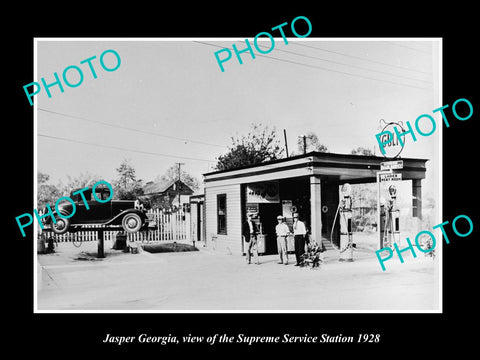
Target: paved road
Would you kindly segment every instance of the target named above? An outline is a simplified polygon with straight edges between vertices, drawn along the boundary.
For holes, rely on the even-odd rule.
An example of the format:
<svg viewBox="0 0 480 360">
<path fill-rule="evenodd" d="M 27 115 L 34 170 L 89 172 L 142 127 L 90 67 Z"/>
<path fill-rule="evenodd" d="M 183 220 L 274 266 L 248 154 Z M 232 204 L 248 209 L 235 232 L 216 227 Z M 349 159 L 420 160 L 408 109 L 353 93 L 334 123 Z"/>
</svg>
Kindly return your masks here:
<svg viewBox="0 0 480 360">
<path fill-rule="evenodd" d="M 67 243 L 59 244 L 56 254 L 38 255 L 37 279 L 38 287 L 38 310 L 59 310 L 76 311 L 80 310 L 117 311 L 157 310 L 162 311 L 282 311 L 396 311 L 400 310 L 417 311 L 433 311 L 438 309 L 438 257 L 433 261 L 420 255 L 416 258 L 407 257 L 406 262 L 402 265 L 396 257 L 386 263 L 387 270 L 383 273 L 373 252 L 357 250 L 354 263 L 338 263 L 338 253 L 329 250 L 325 254 L 325 260 L 318 271 L 293 266 L 295 255 L 291 255 L 291 265 L 279 265 L 275 255 L 260 256 L 261 264 L 247 265 L 244 257 L 216 253 L 202 248 L 197 252 L 167 253 L 152 254 L 145 252 L 138 254 L 130 254 L 107 249 L 105 259 L 98 260 L 81 252 L 95 252 L 96 243 L 85 243 L 78 249 Z"/>
</svg>

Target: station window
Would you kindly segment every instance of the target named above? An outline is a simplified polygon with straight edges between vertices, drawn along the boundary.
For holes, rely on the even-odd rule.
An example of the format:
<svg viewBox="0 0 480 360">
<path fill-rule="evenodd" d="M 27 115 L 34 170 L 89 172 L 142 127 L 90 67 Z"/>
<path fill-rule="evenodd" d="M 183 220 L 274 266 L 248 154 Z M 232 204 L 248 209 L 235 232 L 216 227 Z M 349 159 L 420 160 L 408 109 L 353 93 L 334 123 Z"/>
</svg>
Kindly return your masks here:
<svg viewBox="0 0 480 360">
<path fill-rule="evenodd" d="M 226 212 L 226 194 L 218 194 L 217 197 L 217 233 L 226 235 L 227 233 Z"/>
</svg>

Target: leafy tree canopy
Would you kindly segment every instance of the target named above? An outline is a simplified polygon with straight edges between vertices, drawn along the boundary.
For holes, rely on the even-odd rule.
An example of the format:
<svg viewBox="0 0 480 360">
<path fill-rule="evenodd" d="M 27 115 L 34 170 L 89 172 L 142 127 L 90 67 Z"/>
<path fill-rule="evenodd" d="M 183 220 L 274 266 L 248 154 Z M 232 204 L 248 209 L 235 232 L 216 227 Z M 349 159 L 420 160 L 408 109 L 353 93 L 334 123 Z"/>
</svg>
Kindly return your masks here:
<svg viewBox="0 0 480 360">
<path fill-rule="evenodd" d="M 268 127 L 261 124 L 252 124 L 252 128 L 247 135 L 244 135 L 239 138 L 231 137 L 232 144 L 229 148 L 228 152 L 218 157 L 215 170 L 228 170 L 250 165 L 258 164 L 267 161 L 275 160 L 281 157 L 283 150 L 280 146 L 280 142 L 277 138 L 275 129 L 271 130 Z"/>
<path fill-rule="evenodd" d="M 180 171 L 180 176 L 178 170 L 178 165 L 174 164 L 168 168 L 164 174 L 160 176 L 160 175 L 155 178 L 154 181 L 157 182 L 175 181 L 179 179 L 188 186 L 194 191 L 198 190 L 200 187 L 200 181 L 185 170 L 181 166 Z"/>
<path fill-rule="evenodd" d="M 137 180 L 134 168 L 125 158 L 117 169 L 117 179 L 114 180 L 112 184 L 114 191 L 114 199 L 127 200 L 134 200 L 143 194 L 142 185 L 142 180 Z"/>
<path fill-rule="evenodd" d="M 53 205 L 62 194 L 61 189 L 54 185 L 49 183 L 50 177 L 48 174 L 38 171 L 37 176 L 37 208 L 43 208 L 47 204 Z"/>
<path fill-rule="evenodd" d="M 315 151 L 328 153 L 329 151 L 326 145 L 321 144 L 316 134 L 310 131 L 303 136 L 299 136 L 297 139 L 297 148 L 298 154 L 303 154 L 304 152 L 308 152 Z M 292 152 L 292 156 L 297 153 Z M 303 139 L 305 135 L 305 140 Z M 306 144 L 306 149 L 305 147 Z"/>
<path fill-rule="evenodd" d="M 367 148 L 363 147 L 360 146 L 355 149 L 354 148 L 351 152 L 351 154 L 357 155 L 374 156 L 373 151 Z"/>
<path fill-rule="evenodd" d="M 87 187 L 91 188 L 95 183 L 99 181 L 104 180 L 100 175 L 92 174 L 88 172 L 83 172 L 78 175 L 74 177 L 67 175 L 67 180 L 66 184 L 61 183 L 60 185 L 62 192 L 64 196 L 68 196 L 72 190 Z"/>
</svg>

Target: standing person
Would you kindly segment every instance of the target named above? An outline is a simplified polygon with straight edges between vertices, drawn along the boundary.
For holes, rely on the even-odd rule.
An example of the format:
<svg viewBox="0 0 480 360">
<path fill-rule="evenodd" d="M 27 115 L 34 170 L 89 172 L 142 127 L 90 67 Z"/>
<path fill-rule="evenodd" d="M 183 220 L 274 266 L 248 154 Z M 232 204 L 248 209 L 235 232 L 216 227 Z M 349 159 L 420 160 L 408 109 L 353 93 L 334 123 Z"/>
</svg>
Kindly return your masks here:
<svg viewBox="0 0 480 360">
<path fill-rule="evenodd" d="M 257 239 L 258 230 L 257 225 L 253 222 L 252 217 L 253 219 L 253 214 L 249 213 L 247 215 L 247 219 L 244 223 L 242 229 L 242 233 L 244 240 L 247 245 L 246 254 L 246 258 L 249 265 L 251 262 L 251 252 L 253 249 L 256 261 L 256 264 L 259 264 L 258 250 Z"/>
<path fill-rule="evenodd" d="M 303 262 L 301 257 L 305 252 L 306 233 L 306 228 L 303 222 L 299 220 L 299 214 L 294 212 L 293 216 L 294 224 L 293 222 L 294 238 L 295 254 L 296 258 L 296 262 L 295 266 L 300 266 Z"/>
<path fill-rule="evenodd" d="M 282 264 L 288 265 L 287 241 L 287 238 L 290 232 L 289 226 L 285 223 L 282 215 L 278 215 L 277 218 L 278 223 L 275 228 L 276 233 L 277 237 L 277 247 L 280 259 L 278 264 Z"/>
</svg>

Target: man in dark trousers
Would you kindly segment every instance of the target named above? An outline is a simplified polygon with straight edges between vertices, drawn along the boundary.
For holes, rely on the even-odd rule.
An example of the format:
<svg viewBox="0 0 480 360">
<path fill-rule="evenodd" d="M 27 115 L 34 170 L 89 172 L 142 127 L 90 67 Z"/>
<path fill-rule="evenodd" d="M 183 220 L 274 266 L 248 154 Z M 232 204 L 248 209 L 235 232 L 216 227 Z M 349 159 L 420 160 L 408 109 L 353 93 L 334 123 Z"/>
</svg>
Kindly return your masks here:
<svg viewBox="0 0 480 360">
<path fill-rule="evenodd" d="M 297 262 L 295 266 L 302 266 L 303 264 L 302 256 L 305 252 L 306 233 L 307 235 L 305 224 L 299 220 L 299 214 L 294 212 L 293 217 L 294 222 L 293 224 L 294 234 L 294 238 L 295 254 Z"/>
<path fill-rule="evenodd" d="M 257 239 L 258 230 L 257 225 L 253 222 L 252 217 L 253 219 L 253 214 L 249 213 L 247 215 L 247 219 L 244 223 L 242 227 L 242 233 L 246 246 L 246 258 L 249 265 L 251 262 L 251 251 L 253 250 L 256 260 L 256 264 L 259 264 L 258 252 Z"/>
</svg>

